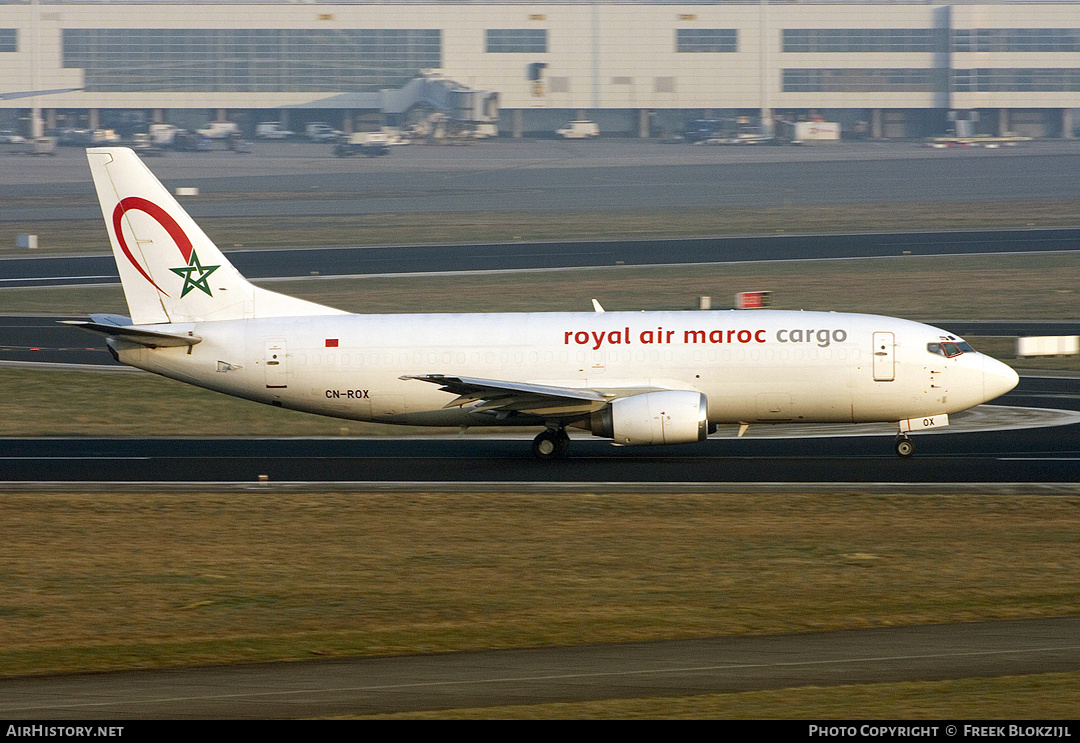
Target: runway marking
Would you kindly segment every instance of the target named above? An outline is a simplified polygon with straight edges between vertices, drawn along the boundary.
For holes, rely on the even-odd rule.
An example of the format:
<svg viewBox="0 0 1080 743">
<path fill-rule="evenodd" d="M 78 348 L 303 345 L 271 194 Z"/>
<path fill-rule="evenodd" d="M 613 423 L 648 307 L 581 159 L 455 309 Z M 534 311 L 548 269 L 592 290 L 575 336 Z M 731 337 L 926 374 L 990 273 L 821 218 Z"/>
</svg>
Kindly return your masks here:
<svg viewBox="0 0 1080 743">
<path fill-rule="evenodd" d="M 16 278 L 6 278 L 0 279 L 0 282 L 35 282 L 58 281 L 64 281 L 80 279 L 112 279 L 119 280 L 119 276 L 114 274 L 108 275 L 96 275 L 74 276 L 40 277 Z"/>
<path fill-rule="evenodd" d="M 47 455 L 43 456 L 14 457 L 8 456 L 0 457 L 0 461 L 41 461 L 45 460 L 50 461 L 100 461 L 106 458 L 98 456 L 56 456 Z M 146 456 L 107 456 L 108 461 L 139 461 L 160 458 L 152 455 Z M 247 457 L 235 456 L 237 457 L 216 457 L 220 459 L 242 459 Z"/>
<path fill-rule="evenodd" d="M 998 461 L 1076 461 L 1080 460 L 1080 457 L 1035 457 L 1037 456 L 1027 457 L 1018 456 L 1016 457 L 999 457 Z"/>
<path fill-rule="evenodd" d="M 378 692 L 417 688 L 427 688 L 599 678 L 608 678 L 681 673 L 699 673 L 715 671 L 761 668 L 778 668 L 820 665 L 824 666 L 892 661 L 937 659 L 1002 655 L 1021 655 L 1080 650 L 1080 644 L 1023 649 L 972 651 L 951 653 L 887 656 L 811 661 L 734 664 L 604 672 L 557 674 L 534 676 L 519 676 L 473 680 L 431 681 L 380 685 L 333 687 L 276 691 L 173 697 L 149 697 L 100 702 L 22 706 L 0 706 L 0 712 L 13 712 L 37 709 L 68 709 L 102 707 L 134 704 L 182 702 L 247 698 L 260 698 L 346 692 Z M 231 670 L 225 666 L 219 670 Z"/>
</svg>

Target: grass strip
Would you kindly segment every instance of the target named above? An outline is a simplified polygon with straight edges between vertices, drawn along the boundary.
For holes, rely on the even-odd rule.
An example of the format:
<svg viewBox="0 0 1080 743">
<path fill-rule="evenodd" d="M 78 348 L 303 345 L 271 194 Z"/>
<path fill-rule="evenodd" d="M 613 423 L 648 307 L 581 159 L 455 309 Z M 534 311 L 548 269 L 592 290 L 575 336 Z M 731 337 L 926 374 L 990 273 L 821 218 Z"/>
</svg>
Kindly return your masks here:
<svg viewBox="0 0 1080 743">
<path fill-rule="evenodd" d="M 544 494 L 279 492 L 270 488 L 239 492 L 146 493 L 0 492 L 0 675 L 99 669 L 732 635 L 1067 615 L 1080 610 L 1080 498 L 1023 492 L 1006 495 L 594 494 L 587 491 Z"/>
<path fill-rule="evenodd" d="M 318 215 L 318 201 L 328 194 L 216 194 L 205 199 L 239 199 L 252 200 L 305 198 L 312 201 L 313 216 L 280 216 L 199 218 L 200 225 L 222 249 L 356 245 L 395 245 L 646 238 L 781 234 L 825 234 L 927 230 L 973 230 L 1044 227 L 1069 227 L 1080 224 L 1080 199 L 996 202 L 900 203 L 763 207 L 618 210 L 567 212 L 455 212 L 426 214 Z M 12 238 L 0 240 L 0 257 L 27 255 L 28 251 L 14 248 L 14 234 L 37 234 L 40 246 L 33 254 L 107 253 L 110 245 L 101 219 L 79 220 L 6 222 L 3 232 Z M 53 206 L 54 197 L 19 197 L 19 206 Z M 329 194 L 340 198 L 363 198 L 355 194 Z M 88 197 L 84 204 L 97 204 Z"/>
</svg>

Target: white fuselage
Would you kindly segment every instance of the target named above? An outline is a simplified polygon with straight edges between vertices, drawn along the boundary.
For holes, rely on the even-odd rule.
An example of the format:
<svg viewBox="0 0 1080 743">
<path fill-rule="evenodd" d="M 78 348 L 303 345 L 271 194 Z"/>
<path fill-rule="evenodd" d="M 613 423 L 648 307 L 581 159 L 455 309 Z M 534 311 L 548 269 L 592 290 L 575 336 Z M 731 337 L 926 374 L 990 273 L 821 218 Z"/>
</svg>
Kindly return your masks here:
<svg viewBox="0 0 1080 743">
<path fill-rule="evenodd" d="M 607 391 L 649 388 L 699 391 L 707 397 L 709 423 L 896 421 L 963 410 L 1003 394 L 1017 383 L 1011 368 L 977 352 L 948 358 L 928 351 L 928 345 L 952 337 L 945 331 L 912 321 L 873 315 L 759 310 L 735 311 L 369 315 L 332 315 L 153 325 L 158 330 L 202 337 L 193 347 L 146 348 L 121 341 L 113 344 L 122 362 L 202 387 L 287 408 L 343 418 L 416 425 L 458 426 L 543 423 L 534 418 L 495 415 L 465 407 L 447 407 L 457 396 L 434 385 L 402 376 L 451 375 Z"/>
</svg>

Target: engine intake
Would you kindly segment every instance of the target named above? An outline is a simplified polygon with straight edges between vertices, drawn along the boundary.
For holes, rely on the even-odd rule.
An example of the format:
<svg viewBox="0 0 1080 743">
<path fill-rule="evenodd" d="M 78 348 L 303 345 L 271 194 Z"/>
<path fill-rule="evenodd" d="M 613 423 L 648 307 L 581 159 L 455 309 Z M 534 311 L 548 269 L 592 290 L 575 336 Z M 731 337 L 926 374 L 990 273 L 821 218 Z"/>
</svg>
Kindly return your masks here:
<svg viewBox="0 0 1080 743">
<path fill-rule="evenodd" d="M 613 439 L 617 445 L 651 445 L 689 443 L 706 440 L 709 430 L 706 395 L 698 392 L 677 390 L 646 393 L 618 399 L 591 415 L 590 428 L 594 435 Z"/>
</svg>

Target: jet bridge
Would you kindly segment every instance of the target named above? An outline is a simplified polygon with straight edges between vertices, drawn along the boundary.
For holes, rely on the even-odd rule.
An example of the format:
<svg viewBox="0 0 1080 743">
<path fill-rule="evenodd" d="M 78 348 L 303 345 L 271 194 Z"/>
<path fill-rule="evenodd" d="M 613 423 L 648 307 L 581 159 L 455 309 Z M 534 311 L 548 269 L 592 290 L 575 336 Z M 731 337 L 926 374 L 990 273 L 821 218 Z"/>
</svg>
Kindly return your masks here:
<svg viewBox="0 0 1080 743">
<path fill-rule="evenodd" d="M 382 99 L 381 112 L 385 115 L 405 115 L 417 109 L 427 109 L 444 114 L 450 121 L 474 124 L 495 124 L 498 119 L 498 92 L 475 90 L 432 72 L 424 72 L 421 77 L 415 78 L 400 89 L 385 89 L 381 91 Z"/>
<path fill-rule="evenodd" d="M 472 89 L 432 72 L 425 72 L 422 77 L 415 78 L 400 89 L 383 90 L 381 112 L 392 120 L 404 124 L 416 136 L 425 138 L 430 141 L 471 139 L 497 135 L 498 107 L 498 93 Z"/>
<path fill-rule="evenodd" d="M 479 137 L 496 135 L 499 112 L 499 92 L 473 89 L 445 77 L 433 70 L 423 70 L 420 75 L 398 89 L 384 89 L 376 93 L 345 93 L 284 107 L 288 109 L 360 111 L 377 111 L 397 127 L 408 122 L 418 133 L 434 139 L 457 136 Z"/>
</svg>

